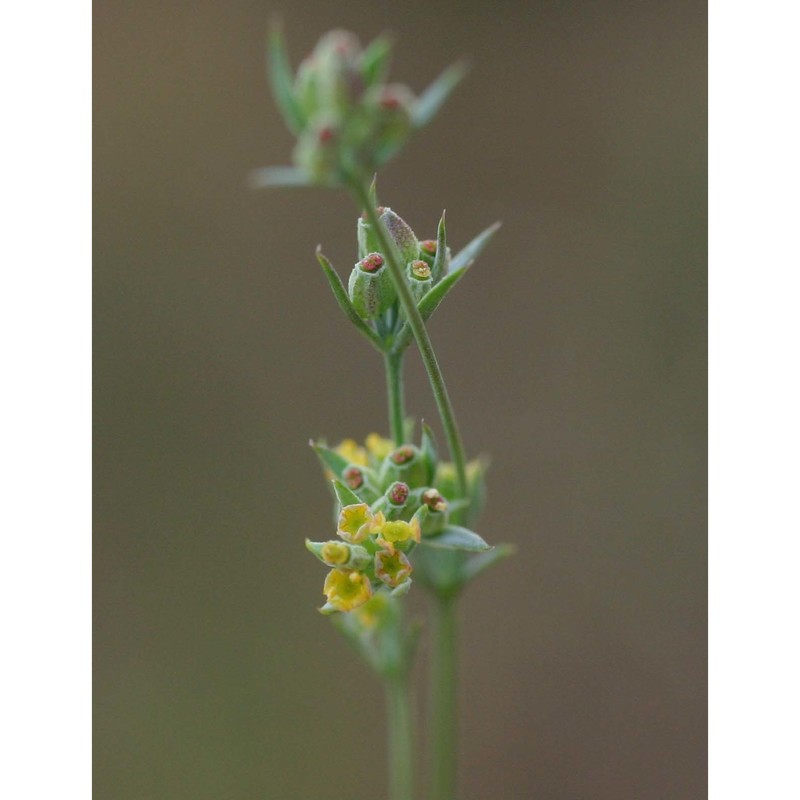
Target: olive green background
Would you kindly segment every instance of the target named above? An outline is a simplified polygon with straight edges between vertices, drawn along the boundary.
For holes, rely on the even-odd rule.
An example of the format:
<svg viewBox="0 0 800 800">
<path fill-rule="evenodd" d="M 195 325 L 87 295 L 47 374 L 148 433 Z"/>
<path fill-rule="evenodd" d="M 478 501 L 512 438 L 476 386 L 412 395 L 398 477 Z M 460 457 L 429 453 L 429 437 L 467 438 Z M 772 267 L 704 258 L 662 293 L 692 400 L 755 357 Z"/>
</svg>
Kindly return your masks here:
<svg viewBox="0 0 800 800">
<path fill-rule="evenodd" d="M 367 39 L 388 28 L 398 37 L 393 76 L 420 90 L 454 58 L 469 55 L 474 70 L 442 114 L 380 175 L 381 198 L 427 238 L 445 206 L 451 243 L 457 248 L 496 218 L 505 223 L 495 242 L 432 320 L 431 329 L 471 455 L 491 453 L 490 500 L 479 530 L 489 540 L 516 542 L 518 555 L 471 586 L 462 603 L 461 778 L 463 800 L 695 800 L 706 791 L 705 309 L 706 7 L 700 2 L 214 2 L 97 1 L 95 5 L 95 763 L 97 800 L 315 800 L 384 798 L 385 766 L 382 696 L 373 680 L 327 621 L 318 615 L 324 569 L 303 549 L 302 540 L 330 534 L 328 494 L 306 440 L 323 433 L 333 440 L 386 430 L 382 364 L 337 309 L 312 253 L 319 241 L 344 276 L 355 261 L 354 210 L 344 194 L 319 190 L 251 192 L 244 181 L 251 168 L 287 162 L 292 144 L 264 84 L 264 30 L 272 12 L 283 14 L 294 64 L 329 27 L 348 27 Z M 408 370 L 409 408 L 440 428 L 416 353 Z M 424 613 L 422 591 L 414 591 L 411 606 Z M 426 646 L 417 677 L 424 688 Z"/>
</svg>

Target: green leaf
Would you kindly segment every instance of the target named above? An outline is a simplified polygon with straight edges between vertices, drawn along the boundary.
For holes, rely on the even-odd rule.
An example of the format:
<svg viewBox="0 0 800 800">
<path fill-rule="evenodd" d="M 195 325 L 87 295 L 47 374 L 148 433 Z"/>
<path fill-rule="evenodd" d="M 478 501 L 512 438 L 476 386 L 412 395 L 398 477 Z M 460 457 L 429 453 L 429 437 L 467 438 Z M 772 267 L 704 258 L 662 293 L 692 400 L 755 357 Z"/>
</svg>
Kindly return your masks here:
<svg viewBox="0 0 800 800">
<path fill-rule="evenodd" d="M 379 337 L 365 322 L 358 314 L 353 305 L 341 279 L 328 260 L 322 253 L 319 245 L 316 252 L 317 259 L 329 283 L 336 300 L 342 310 L 351 322 L 370 342 L 379 352 L 384 352 L 384 347 Z"/>
<path fill-rule="evenodd" d="M 429 123 L 437 113 L 454 89 L 467 73 L 467 65 L 463 62 L 458 62 L 448 67 L 422 94 L 414 107 L 413 120 L 415 127 L 421 127 Z"/>
<path fill-rule="evenodd" d="M 273 24 L 270 28 L 267 48 L 268 78 L 274 97 L 287 125 L 293 133 L 297 134 L 301 132 L 305 126 L 306 121 L 303 113 L 294 95 L 294 77 L 289 64 L 283 34 L 279 24 Z"/>
<path fill-rule="evenodd" d="M 431 272 L 434 281 L 438 281 L 443 274 L 447 259 L 446 225 L 445 220 L 446 213 L 444 209 L 437 230 L 437 248 Z"/>
<path fill-rule="evenodd" d="M 253 170 L 248 177 L 248 183 L 253 189 L 285 187 L 307 187 L 313 185 L 304 171 L 297 167 L 291 166 L 277 166 L 273 167 L 266 167 Z"/>
<path fill-rule="evenodd" d="M 386 36 L 379 36 L 366 47 L 361 58 L 361 67 L 362 75 L 367 86 L 384 81 L 387 75 L 392 45 L 391 39 Z"/>
<path fill-rule="evenodd" d="M 350 505 L 359 504 L 363 502 L 355 493 L 338 480 L 332 480 L 334 491 L 340 504 L 342 507 Z"/>
<path fill-rule="evenodd" d="M 411 416 L 405 418 L 403 424 L 404 442 L 398 442 L 394 445 L 399 446 L 404 443 L 413 441 L 416 422 L 415 418 Z"/>
<path fill-rule="evenodd" d="M 324 468 L 329 470 L 340 478 L 349 465 L 349 462 L 340 455 L 326 446 L 316 443 L 313 441 L 308 442 L 319 458 Z"/>
<path fill-rule="evenodd" d="M 437 535 L 423 540 L 426 545 L 434 548 L 475 552 L 489 551 L 492 547 L 476 533 L 460 526 L 448 525 Z"/>
<path fill-rule="evenodd" d="M 453 257 L 450 267 L 450 274 L 467 269 L 484 249 L 496 232 L 501 227 L 502 223 L 498 221 L 488 227 L 465 246 L 457 255 Z"/>
<path fill-rule="evenodd" d="M 480 553 L 468 559 L 462 566 L 460 576 L 462 583 L 467 583 L 490 568 L 494 565 L 504 560 L 515 552 L 516 548 L 512 545 L 508 544 L 503 544 L 498 546 L 487 552 Z"/>
<path fill-rule="evenodd" d="M 428 470 L 426 480 L 429 485 L 433 480 L 437 463 L 437 451 L 435 437 L 430 427 L 424 421 L 422 425 L 421 450 Z"/>
</svg>

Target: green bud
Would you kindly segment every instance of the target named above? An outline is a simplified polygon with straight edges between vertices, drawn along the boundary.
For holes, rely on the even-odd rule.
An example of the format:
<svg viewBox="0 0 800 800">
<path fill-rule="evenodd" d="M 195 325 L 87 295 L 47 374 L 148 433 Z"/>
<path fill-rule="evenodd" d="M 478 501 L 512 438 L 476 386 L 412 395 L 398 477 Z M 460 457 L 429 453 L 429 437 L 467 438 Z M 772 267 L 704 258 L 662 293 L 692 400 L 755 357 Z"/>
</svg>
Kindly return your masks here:
<svg viewBox="0 0 800 800">
<path fill-rule="evenodd" d="M 430 266 L 423 260 L 419 259 L 411 262 L 407 265 L 406 273 L 412 294 L 417 302 L 429 291 L 433 284 Z"/>
<path fill-rule="evenodd" d="M 402 218 L 389 208 L 385 208 L 380 218 L 395 244 L 403 264 L 418 259 L 419 255 L 419 243 L 412 229 Z"/>
<path fill-rule="evenodd" d="M 313 542 L 306 539 L 306 548 L 320 560 L 328 566 L 345 568 L 357 570 L 363 570 L 372 563 L 373 556 L 362 546 L 337 540 L 322 542 Z"/>
<path fill-rule="evenodd" d="M 383 257 L 378 252 L 373 252 L 364 257 L 355 265 L 349 280 L 349 295 L 354 307 L 360 316 L 365 319 L 372 319 L 387 310 L 396 300 L 396 291 Z"/>
<path fill-rule="evenodd" d="M 395 481 L 400 481 L 413 488 L 426 484 L 427 468 L 422 452 L 415 445 L 407 444 L 396 449 L 386 457 L 381 468 L 380 481 L 382 486 L 386 486 Z"/>
<path fill-rule="evenodd" d="M 336 179 L 338 174 L 339 154 L 339 148 L 338 143 L 340 134 L 334 121 L 328 118 L 318 118 L 313 125 L 300 134 L 294 153 L 294 161 L 301 167 L 316 181 L 322 183 L 329 183 Z"/>
<path fill-rule="evenodd" d="M 319 41 L 311 58 L 316 69 L 319 109 L 326 114 L 334 113 L 342 119 L 359 99 L 364 87 L 360 72 L 361 47 L 357 38 L 354 34 L 336 29 L 324 35 Z"/>
<path fill-rule="evenodd" d="M 423 535 L 432 535 L 438 533 L 444 528 L 448 521 L 448 503 L 436 488 L 429 488 L 422 491 L 420 498 L 423 506 L 427 507 L 428 513 L 425 519 L 422 527 Z"/>
<path fill-rule="evenodd" d="M 371 510 L 373 513 L 382 512 L 388 520 L 395 520 L 401 517 L 403 511 L 407 508 L 411 494 L 408 485 L 400 481 L 396 481 L 390 485 L 382 497 L 372 506 Z"/>
</svg>

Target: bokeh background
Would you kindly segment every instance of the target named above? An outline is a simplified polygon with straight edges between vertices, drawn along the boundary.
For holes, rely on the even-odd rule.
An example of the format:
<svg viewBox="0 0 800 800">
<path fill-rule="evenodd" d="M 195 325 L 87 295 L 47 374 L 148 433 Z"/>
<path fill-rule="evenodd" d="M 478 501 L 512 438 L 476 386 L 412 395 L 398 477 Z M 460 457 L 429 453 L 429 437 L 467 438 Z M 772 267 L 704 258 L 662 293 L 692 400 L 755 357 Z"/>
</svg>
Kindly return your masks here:
<svg viewBox="0 0 800 800">
<path fill-rule="evenodd" d="M 322 433 L 332 440 L 386 430 L 382 365 L 339 313 L 312 254 L 319 241 L 344 276 L 354 263 L 354 212 L 345 195 L 321 190 L 254 192 L 245 186 L 251 168 L 287 162 L 292 143 L 266 90 L 263 35 L 270 15 L 282 14 L 295 64 L 330 27 L 349 27 L 365 39 L 390 29 L 398 41 L 393 76 L 420 90 L 450 61 L 467 54 L 474 70 L 442 114 L 381 175 L 381 196 L 426 238 L 444 206 L 456 248 L 497 218 L 505 223 L 495 242 L 432 320 L 431 328 L 471 454 L 493 455 L 484 537 L 518 544 L 518 555 L 474 584 L 462 603 L 461 776 L 462 800 L 692 800 L 706 793 L 705 301 L 706 7 L 699 0 L 575 2 L 296 2 L 97 0 L 95 7 L 95 492 L 95 796 L 101 800 L 310 800 L 384 797 L 383 707 L 379 688 L 326 620 L 317 614 L 324 570 L 303 550 L 303 538 L 328 535 L 328 494 L 306 441 Z M 409 409 L 437 420 L 416 354 L 408 371 Z"/>
</svg>

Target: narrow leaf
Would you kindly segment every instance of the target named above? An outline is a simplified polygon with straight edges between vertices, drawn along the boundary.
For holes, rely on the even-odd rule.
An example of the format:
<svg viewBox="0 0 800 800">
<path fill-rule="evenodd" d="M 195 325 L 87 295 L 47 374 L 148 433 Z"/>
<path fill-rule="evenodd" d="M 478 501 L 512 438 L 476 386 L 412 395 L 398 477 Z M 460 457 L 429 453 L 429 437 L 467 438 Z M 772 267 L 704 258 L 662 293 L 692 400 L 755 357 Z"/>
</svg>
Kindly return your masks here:
<svg viewBox="0 0 800 800">
<path fill-rule="evenodd" d="M 329 283 L 334 296 L 343 312 L 353 324 L 380 352 L 384 352 L 384 348 L 380 339 L 358 314 L 353 305 L 341 279 L 328 260 L 322 253 L 319 246 L 316 252 L 317 259 Z"/>
<path fill-rule="evenodd" d="M 307 187 L 313 185 L 304 171 L 297 167 L 291 166 L 277 166 L 273 167 L 266 167 L 253 170 L 248 177 L 248 183 L 251 188 L 296 187 Z"/>
<path fill-rule="evenodd" d="M 443 211 L 437 230 L 437 248 L 432 270 L 433 281 L 438 281 L 443 274 L 447 258 L 447 252 L 446 229 L 445 219 L 446 213 Z"/>
<path fill-rule="evenodd" d="M 460 550 L 472 552 L 488 551 L 492 548 L 476 533 L 460 526 L 447 525 L 440 534 L 424 539 L 424 543 L 430 547 L 453 550 Z"/>
<path fill-rule="evenodd" d="M 430 122 L 455 88 L 467 73 L 467 65 L 463 62 L 457 62 L 446 69 L 422 94 L 417 101 L 413 114 L 413 120 L 416 127 L 422 127 Z"/>
<path fill-rule="evenodd" d="M 342 507 L 350 505 L 359 504 L 363 502 L 355 493 L 338 480 L 333 480 L 333 485 L 334 491 L 340 504 Z"/>
<path fill-rule="evenodd" d="M 361 58 L 361 70 L 364 81 L 367 86 L 384 81 L 387 75 L 392 45 L 390 38 L 386 36 L 379 36 L 366 47 Z"/>
<path fill-rule="evenodd" d="M 293 133 L 297 134 L 301 132 L 305 125 L 304 115 L 294 95 L 294 78 L 289 63 L 282 31 L 278 24 L 273 24 L 270 28 L 268 39 L 267 55 L 268 63 L 268 78 L 277 104 L 287 125 Z"/>
<path fill-rule="evenodd" d="M 481 253 L 502 224 L 501 222 L 497 222 L 487 228 L 466 245 L 452 260 L 450 268 L 451 273 L 459 271 L 468 268 L 474 261 L 477 256 Z"/>
<path fill-rule="evenodd" d="M 481 553 L 469 558 L 463 565 L 461 571 L 461 582 L 467 583 L 490 568 L 497 563 L 504 560 L 515 552 L 515 546 L 508 544 L 498 546 L 487 552 Z"/>
<path fill-rule="evenodd" d="M 431 483 L 434 477 L 437 461 L 437 451 L 435 438 L 432 430 L 424 421 L 422 425 L 421 450 L 428 470 L 426 480 L 427 483 Z"/>
<path fill-rule="evenodd" d="M 324 468 L 329 470 L 334 473 L 337 477 L 341 477 L 346 468 L 349 466 L 349 462 L 340 455 L 326 446 L 316 443 L 313 441 L 308 442 L 319 458 Z"/>
</svg>

